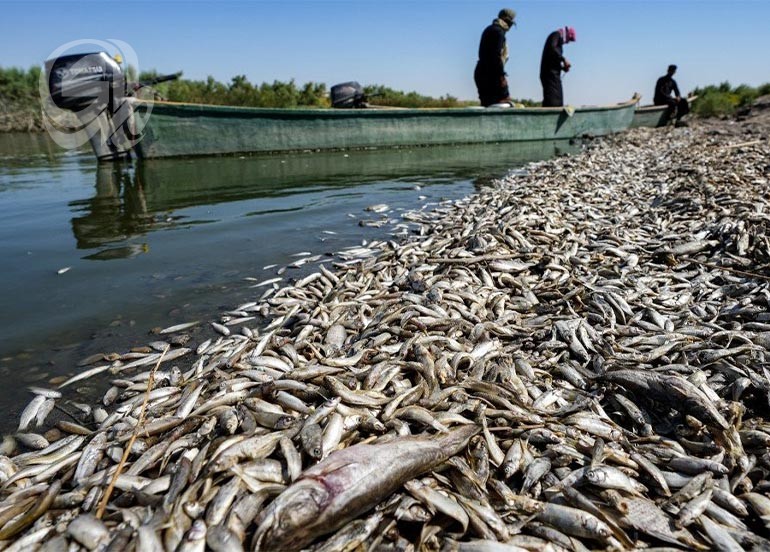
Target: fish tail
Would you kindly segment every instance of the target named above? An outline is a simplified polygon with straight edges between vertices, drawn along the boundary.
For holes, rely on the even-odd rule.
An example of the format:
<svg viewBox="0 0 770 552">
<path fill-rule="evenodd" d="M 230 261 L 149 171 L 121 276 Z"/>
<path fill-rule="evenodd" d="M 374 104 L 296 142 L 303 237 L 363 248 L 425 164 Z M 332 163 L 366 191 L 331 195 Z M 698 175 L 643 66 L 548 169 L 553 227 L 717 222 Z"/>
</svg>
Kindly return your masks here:
<svg viewBox="0 0 770 552">
<path fill-rule="evenodd" d="M 467 446 L 470 439 L 481 431 L 481 427 L 477 425 L 465 425 L 461 427 L 453 430 L 439 438 L 438 441 L 442 449 L 448 457 L 453 456 Z"/>
</svg>

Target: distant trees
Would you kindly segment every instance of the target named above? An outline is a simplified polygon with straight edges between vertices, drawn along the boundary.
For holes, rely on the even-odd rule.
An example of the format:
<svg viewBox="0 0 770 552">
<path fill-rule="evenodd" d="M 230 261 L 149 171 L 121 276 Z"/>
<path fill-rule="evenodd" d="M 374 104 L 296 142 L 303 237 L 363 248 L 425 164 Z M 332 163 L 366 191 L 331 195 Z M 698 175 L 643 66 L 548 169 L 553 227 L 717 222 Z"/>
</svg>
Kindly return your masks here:
<svg viewBox="0 0 770 552">
<path fill-rule="evenodd" d="M 702 88 L 697 88 L 692 92 L 698 96 L 693 106 L 692 111 L 699 116 L 704 117 L 726 116 L 734 114 L 737 110 L 751 105 L 757 97 L 770 94 L 770 83 L 766 83 L 758 87 L 753 87 L 743 84 L 733 88 L 726 80 L 718 85 L 709 85 Z"/>
<path fill-rule="evenodd" d="M 41 71 L 41 67 L 34 66 L 27 70 L 15 67 L 7 68 L 0 68 L 0 94 L 6 101 L 24 101 L 35 100 L 39 97 L 38 90 L 38 84 Z"/>
<path fill-rule="evenodd" d="M 7 68 L 0 67 L 0 132 L 7 131 L 38 131 L 43 129 L 38 86 L 41 70 L 39 66 L 34 66 L 27 70 L 15 67 Z"/>
<path fill-rule="evenodd" d="M 414 91 L 408 92 L 399 91 L 382 85 L 369 85 L 364 87 L 364 92 L 373 104 L 395 107 L 428 107 L 437 108 L 441 107 L 445 108 L 472 105 L 477 105 L 479 102 L 471 101 L 461 101 L 449 94 L 435 98 L 428 96 L 422 95 Z"/>
<path fill-rule="evenodd" d="M 329 102 L 326 84 L 309 82 L 299 88 L 293 80 L 287 82 L 276 81 L 272 83 L 252 84 L 245 75 L 237 75 L 231 79 L 230 84 L 224 84 L 209 76 L 205 81 L 184 79 L 163 83 L 153 87 L 153 94 L 157 97 L 170 101 L 236 106 L 293 108 L 298 107 L 329 107 Z M 156 71 L 141 73 L 138 81 L 146 81 L 158 76 Z"/>
<path fill-rule="evenodd" d="M 172 101 L 241 106 L 293 108 L 298 107 L 330 107 L 328 88 L 324 83 L 309 82 L 298 87 L 293 79 L 288 82 L 275 81 L 258 85 L 253 84 L 243 75 L 237 75 L 231 79 L 230 84 L 223 84 L 210 77 L 205 81 L 183 79 L 158 85 L 155 89 L 156 96 Z M 477 103 L 475 102 L 462 102 L 449 95 L 434 98 L 414 92 L 403 92 L 381 85 L 370 85 L 365 87 L 365 92 L 376 104 L 399 107 L 455 107 Z M 141 74 L 139 80 L 148 80 L 158 75 L 154 72 Z"/>
</svg>

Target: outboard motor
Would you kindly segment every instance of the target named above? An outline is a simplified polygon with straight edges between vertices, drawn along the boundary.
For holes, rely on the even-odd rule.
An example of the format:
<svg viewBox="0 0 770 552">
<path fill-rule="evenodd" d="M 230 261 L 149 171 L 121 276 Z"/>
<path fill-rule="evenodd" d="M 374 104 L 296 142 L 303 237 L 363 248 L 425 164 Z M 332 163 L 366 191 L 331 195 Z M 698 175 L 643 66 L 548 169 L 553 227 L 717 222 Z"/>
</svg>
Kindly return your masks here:
<svg viewBox="0 0 770 552">
<path fill-rule="evenodd" d="M 131 130 L 134 122 L 130 104 L 126 101 L 127 87 L 125 77 L 118 63 L 105 52 L 66 55 L 46 61 L 45 67 L 48 78 L 48 88 L 51 100 L 58 108 L 74 112 L 82 126 L 78 129 L 87 132 L 94 151 L 99 160 L 112 160 L 128 156 L 131 148 L 129 136 L 133 137 Z"/>
<path fill-rule="evenodd" d="M 103 52 L 97 53 L 68 55 L 49 60 L 45 64 L 51 98 L 58 107 L 76 112 L 85 109 L 95 102 L 101 102 L 120 101 L 126 92 L 126 82 L 120 67 L 116 61 Z M 114 106 L 101 106 L 111 107 L 114 112 Z"/>
<path fill-rule="evenodd" d="M 332 108 L 363 108 L 367 107 L 366 102 L 366 97 L 361 86 L 358 82 L 352 81 L 332 86 L 330 91 Z"/>
</svg>

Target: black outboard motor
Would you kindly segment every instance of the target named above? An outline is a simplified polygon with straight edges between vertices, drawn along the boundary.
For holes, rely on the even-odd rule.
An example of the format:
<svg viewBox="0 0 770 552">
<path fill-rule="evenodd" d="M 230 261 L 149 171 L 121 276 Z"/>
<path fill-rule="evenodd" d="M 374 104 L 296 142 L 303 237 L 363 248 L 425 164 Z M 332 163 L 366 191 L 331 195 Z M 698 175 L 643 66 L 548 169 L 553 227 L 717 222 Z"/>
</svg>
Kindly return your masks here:
<svg viewBox="0 0 770 552">
<path fill-rule="evenodd" d="M 66 55 L 46 61 L 45 66 L 51 100 L 58 108 L 74 112 L 82 126 L 78 129 L 86 131 L 97 158 L 101 160 L 117 159 L 128 156 L 131 148 L 133 116 L 130 105 L 126 102 L 127 88 L 125 77 L 118 63 L 105 52 Z"/>
<path fill-rule="evenodd" d="M 360 84 L 354 81 L 333 85 L 330 92 L 332 108 L 363 108 L 367 107 L 366 102 L 367 99 Z"/>
<path fill-rule="evenodd" d="M 49 60 L 45 64 L 51 98 L 58 107 L 76 112 L 87 108 L 96 102 L 102 109 L 106 107 L 112 112 L 116 112 L 116 107 L 126 94 L 126 82 L 120 66 L 104 52 L 97 53 L 68 55 Z"/>
</svg>

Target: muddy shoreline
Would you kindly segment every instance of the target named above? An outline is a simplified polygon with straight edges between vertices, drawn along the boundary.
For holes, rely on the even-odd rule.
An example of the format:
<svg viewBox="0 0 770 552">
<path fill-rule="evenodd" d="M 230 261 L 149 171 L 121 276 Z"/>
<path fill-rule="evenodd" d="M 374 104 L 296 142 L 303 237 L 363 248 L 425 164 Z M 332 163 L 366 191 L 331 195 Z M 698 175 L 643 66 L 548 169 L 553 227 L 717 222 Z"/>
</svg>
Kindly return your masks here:
<svg viewBox="0 0 770 552">
<path fill-rule="evenodd" d="M 40 133 L 45 131 L 40 112 L 29 109 L 19 107 L 12 104 L 8 105 L 0 104 L 0 132 L 10 133 L 15 132 L 19 132 Z"/>
</svg>

